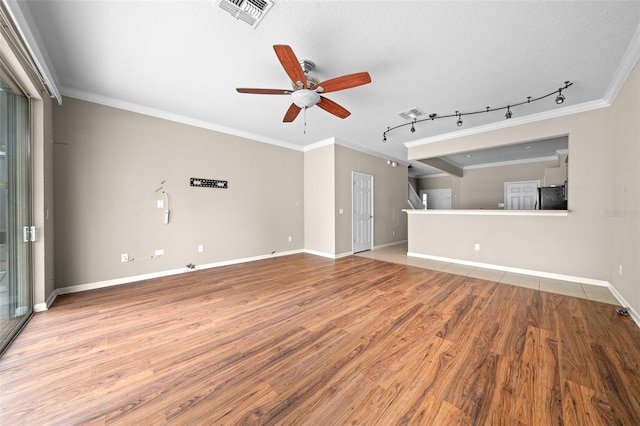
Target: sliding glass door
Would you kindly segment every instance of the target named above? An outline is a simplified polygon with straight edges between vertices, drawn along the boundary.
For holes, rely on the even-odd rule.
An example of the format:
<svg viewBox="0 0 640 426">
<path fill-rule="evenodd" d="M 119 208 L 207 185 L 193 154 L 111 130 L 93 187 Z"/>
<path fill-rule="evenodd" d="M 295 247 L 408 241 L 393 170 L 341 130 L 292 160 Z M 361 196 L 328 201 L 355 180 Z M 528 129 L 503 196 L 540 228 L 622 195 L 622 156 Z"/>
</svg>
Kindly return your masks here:
<svg viewBox="0 0 640 426">
<path fill-rule="evenodd" d="M 4 350 L 32 314 L 31 249 L 29 242 L 35 237 L 30 226 L 30 153 L 29 136 L 30 122 L 29 115 L 30 107 L 28 99 L 7 73 L 0 66 L 0 354 Z"/>
</svg>

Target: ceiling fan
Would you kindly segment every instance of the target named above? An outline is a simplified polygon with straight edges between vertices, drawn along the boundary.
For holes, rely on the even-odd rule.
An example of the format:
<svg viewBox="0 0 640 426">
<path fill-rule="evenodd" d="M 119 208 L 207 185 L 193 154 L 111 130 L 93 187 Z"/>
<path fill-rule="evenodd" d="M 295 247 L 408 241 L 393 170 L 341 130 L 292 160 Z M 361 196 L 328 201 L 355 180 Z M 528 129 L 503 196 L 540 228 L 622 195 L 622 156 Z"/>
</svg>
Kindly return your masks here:
<svg viewBox="0 0 640 426">
<path fill-rule="evenodd" d="M 249 88 L 236 88 L 238 93 L 281 95 L 291 95 L 292 103 L 284 117 L 283 122 L 293 122 L 301 110 L 309 108 L 315 105 L 336 116 L 343 119 L 349 116 L 350 112 L 338 104 L 320 94 L 338 91 L 370 83 L 371 81 L 370 75 L 366 72 L 355 73 L 320 82 L 316 76 L 309 72 L 316 66 L 313 62 L 308 60 L 299 61 L 289 45 L 273 45 L 275 52 L 285 71 L 291 80 L 293 89 L 271 89 Z"/>
</svg>

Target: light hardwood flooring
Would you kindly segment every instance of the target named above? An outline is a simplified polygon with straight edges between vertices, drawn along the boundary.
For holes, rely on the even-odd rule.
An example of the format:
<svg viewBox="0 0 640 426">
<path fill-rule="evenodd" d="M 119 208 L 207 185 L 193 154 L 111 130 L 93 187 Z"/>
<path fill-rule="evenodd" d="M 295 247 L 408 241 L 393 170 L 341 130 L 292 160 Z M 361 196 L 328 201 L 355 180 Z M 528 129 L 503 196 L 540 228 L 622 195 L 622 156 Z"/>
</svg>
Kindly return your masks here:
<svg viewBox="0 0 640 426">
<path fill-rule="evenodd" d="M 482 268 L 407 256 L 407 243 L 400 243 L 356 254 L 359 256 L 423 268 L 492 281 L 559 294 L 581 298 L 616 305 L 620 304 L 607 287 L 552 279 Z"/>
<path fill-rule="evenodd" d="M 0 425 L 166 425 L 276 424 L 281 425 L 383 425 L 402 424 L 447 425 L 636 425 L 640 416 L 640 331 L 630 318 L 618 316 L 611 305 L 477 278 L 354 256 L 332 260 L 306 254 L 300 254 L 205 270 L 105 289 L 59 296 L 50 310 L 36 314 L 0 360 Z"/>
</svg>

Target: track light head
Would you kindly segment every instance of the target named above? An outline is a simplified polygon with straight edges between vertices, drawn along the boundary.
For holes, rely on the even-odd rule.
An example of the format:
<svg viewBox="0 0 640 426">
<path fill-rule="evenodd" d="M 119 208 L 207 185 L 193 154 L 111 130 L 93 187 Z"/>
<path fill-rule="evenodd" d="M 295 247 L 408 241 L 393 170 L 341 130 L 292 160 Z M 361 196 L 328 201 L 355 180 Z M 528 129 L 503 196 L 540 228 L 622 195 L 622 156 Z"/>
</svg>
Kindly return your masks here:
<svg viewBox="0 0 640 426">
<path fill-rule="evenodd" d="M 564 95 L 562 93 L 562 89 L 559 89 L 558 91 L 558 95 L 555 100 L 556 103 L 558 104 L 562 104 L 565 100 L 566 99 Z"/>
<path fill-rule="evenodd" d="M 507 109 L 507 111 L 505 115 L 505 118 L 508 119 L 512 118 L 512 112 L 510 110 L 510 106 L 508 106 Z"/>
<path fill-rule="evenodd" d="M 411 133 L 415 133 L 416 129 L 415 131 L 415 127 L 414 125 L 416 121 L 415 119 L 414 119 L 411 125 L 411 130 L 410 128 Z"/>
<path fill-rule="evenodd" d="M 457 117 L 458 115 L 457 126 L 459 127 L 463 125 L 462 114 L 457 111 L 456 112 Z"/>
</svg>

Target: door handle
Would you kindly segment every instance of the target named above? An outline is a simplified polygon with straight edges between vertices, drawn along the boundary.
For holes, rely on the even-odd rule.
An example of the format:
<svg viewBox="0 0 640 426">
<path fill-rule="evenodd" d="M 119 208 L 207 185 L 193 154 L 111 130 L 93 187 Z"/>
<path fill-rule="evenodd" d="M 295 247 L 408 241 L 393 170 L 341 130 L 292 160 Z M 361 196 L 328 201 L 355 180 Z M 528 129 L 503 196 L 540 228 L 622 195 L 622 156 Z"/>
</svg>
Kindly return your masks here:
<svg viewBox="0 0 640 426">
<path fill-rule="evenodd" d="M 24 226 L 23 229 L 23 242 L 35 242 L 36 240 L 36 227 L 34 226 Z"/>
</svg>

